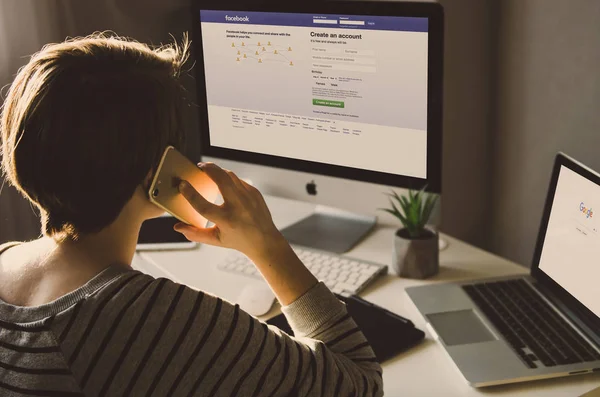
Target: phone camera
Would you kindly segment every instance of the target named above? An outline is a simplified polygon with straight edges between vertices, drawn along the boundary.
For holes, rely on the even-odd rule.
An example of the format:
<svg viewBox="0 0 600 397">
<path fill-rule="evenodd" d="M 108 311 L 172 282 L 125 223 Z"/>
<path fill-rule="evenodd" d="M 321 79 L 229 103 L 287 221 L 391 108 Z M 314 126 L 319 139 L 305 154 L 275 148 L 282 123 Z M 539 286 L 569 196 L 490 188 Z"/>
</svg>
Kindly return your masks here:
<svg viewBox="0 0 600 397">
<path fill-rule="evenodd" d="M 159 195 L 159 188 L 158 190 L 157 188 L 153 190 L 152 194 L 155 198 L 156 197 Z"/>
</svg>

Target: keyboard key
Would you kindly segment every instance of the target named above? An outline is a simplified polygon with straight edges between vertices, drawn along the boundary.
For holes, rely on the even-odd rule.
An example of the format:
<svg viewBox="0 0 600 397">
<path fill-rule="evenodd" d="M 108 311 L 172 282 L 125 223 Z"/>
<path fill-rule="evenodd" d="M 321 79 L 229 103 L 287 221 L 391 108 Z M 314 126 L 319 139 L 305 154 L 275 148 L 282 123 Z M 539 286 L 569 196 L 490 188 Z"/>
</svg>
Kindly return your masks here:
<svg viewBox="0 0 600 397">
<path fill-rule="evenodd" d="M 347 291 L 352 291 L 354 290 L 354 286 L 350 284 L 343 283 L 339 282 L 341 283 L 337 283 L 335 287 L 336 290 Z"/>
<path fill-rule="evenodd" d="M 521 350 L 520 350 L 516 352 L 519 355 L 529 368 L 537 368 L 537 366 L 532 359 L 530 354 L 527 354 Z"/>
<path fill-rule="evenodd" d="M 344 276 L 338 275 L 336 278 L 338 282 L 344 282 L 344 283 L 348 281 L 347 276 Z"/>
<path fill-rule="evenodd" d="M 357 279 L 346 279 L 348 280 L 344 281 L 345 283 L 350 284 L 355 286 L 355 289 L 359 284 Z"/>
</svg>

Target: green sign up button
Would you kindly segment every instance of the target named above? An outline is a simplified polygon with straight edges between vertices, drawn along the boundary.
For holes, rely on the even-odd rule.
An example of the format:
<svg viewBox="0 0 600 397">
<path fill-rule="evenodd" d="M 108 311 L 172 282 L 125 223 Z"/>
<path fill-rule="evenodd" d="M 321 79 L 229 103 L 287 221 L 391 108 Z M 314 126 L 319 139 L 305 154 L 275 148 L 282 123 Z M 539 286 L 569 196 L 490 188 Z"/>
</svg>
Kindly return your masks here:
<svg viewBox="0 0 600 397">
<path fill-rule="evenodd" d="M 344 102 L 342 101 L 337 101 L 318 99 L 313 99 L 313 105 L 318 106 L 323 106 L 340 108 L 344 108 Z"/>
</svg>

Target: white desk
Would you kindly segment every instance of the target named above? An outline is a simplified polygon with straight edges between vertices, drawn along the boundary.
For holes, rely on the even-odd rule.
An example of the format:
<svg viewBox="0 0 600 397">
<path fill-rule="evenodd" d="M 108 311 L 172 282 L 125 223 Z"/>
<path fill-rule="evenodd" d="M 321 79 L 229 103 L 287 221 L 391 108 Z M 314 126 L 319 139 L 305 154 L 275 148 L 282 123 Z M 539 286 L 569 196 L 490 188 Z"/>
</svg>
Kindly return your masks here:
<svg viewBox="0 0 600 397">
<path fill-rule="evenodd" d="M 387 396 L 471 396 L 494 395 L 519 396 L 579 396 L 600 386 L 600 375 L 596 374 L 479 389 L 470 388 L 440 345 L 427 334 L 426 340 L 420 345 L 383 364 L 384 391 Z M 511 262 L 444 235 L 451 245 L 440 254 L 440 274 L 425 281 L 402 279 L 391 274 L 379 280 L 360 295 L 366 299 L 412 320 L 416 326 L 427 333 L 423 319 L 404 291 L 409 286 L 466 279 L 481 278 L 526 273 L 526 269 Z M 137 257 L 134 266 L 155 276 L 165 276 L 179 282 L 220 296 L 234 302 L 242 287 L 251 282 L 258 282 L 246 277 L 217 270 L 217 264 L 232 254 L 227 250 L 203 245 L 199 249 L 187 251 L 142 253 Z M 380 226 L 366 239 L 347 255 L 389 265 L 391 260 L 393 228 Z M 312 205 L 268 196 L 267 201 L 278 227 L 282 228 L 312 212 Z M 267 317 L 274 315 L 279 310 L 275 308 Z"/>
</svg>

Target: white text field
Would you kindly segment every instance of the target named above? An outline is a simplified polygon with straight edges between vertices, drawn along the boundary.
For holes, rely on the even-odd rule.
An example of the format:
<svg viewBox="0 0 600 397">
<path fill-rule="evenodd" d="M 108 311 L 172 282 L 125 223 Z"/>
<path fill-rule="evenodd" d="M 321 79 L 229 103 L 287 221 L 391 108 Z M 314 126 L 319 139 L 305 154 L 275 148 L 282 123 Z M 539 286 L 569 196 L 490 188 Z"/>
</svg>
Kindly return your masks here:
<svg viewBox="0 0 600 397">
<path fill-rule="evenodd" d="M 318 24 L 326 24 L 337 25 L 339 21 L 335 20 L 315 19 L 313 19 L 313 23 Z"/>
<path fill-rule="evenodd" d="M 345 56 L 341 55 L 340 56 L 332 55 L 320 55 L 315 54 L 312 57 L 314 61 L 325 62 L 336 62 L 359 65 L 357 64 L 372 65 L 376 65 L 376 58 L 358 57 Z"/>
<path fill-rule="evenodd" d="M 319 69 L 332 70 L 338 70 L 355 72 L 370 73 L 376 73 L 377 69 L 373 66 L 363 66 L 348 64 L 335 64 L 317 63 L 313 63 L 313 68 Z"/>
<path fill-rule="evenodd" d="M 359 21 L 345 20 L 341 20 L 339 21 L 340 25 L 348 25 L 361 26 L 365 25 L 365 21 Z"/>
</svg>

